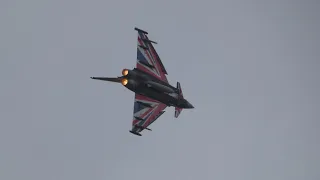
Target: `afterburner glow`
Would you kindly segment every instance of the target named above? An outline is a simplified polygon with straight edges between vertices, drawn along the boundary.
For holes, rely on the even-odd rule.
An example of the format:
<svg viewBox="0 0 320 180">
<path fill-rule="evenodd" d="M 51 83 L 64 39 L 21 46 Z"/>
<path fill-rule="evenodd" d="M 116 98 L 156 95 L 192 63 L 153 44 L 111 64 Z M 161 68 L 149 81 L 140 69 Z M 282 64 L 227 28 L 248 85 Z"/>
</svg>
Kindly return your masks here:
<svg viewBox="0 0 320 180">
<path fill-rule="evenodd" d="M 122 74 L 124 76 L 128 75 L 129 72 L 128 69 L 123 69 Z"/>
<path fill-rule="evenodd" d="M 124 86 L 128 84 L 128 80 L 124 78 L 121 80 L 122 85 L 124 85 Z"/>
</svg>

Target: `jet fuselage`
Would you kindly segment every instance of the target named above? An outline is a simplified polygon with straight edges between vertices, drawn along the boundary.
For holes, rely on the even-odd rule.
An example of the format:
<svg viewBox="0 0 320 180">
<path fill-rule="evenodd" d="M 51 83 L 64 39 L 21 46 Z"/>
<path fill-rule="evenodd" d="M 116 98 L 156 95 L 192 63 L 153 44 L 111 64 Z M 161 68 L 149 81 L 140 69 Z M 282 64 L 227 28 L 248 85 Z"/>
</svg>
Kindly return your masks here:
<svg viewBox="0 0 320 180">
<path fill-rule="evenodd" d="M 133 70 L 125 69 L 122 72 L 121 82 L 123 86 L 134 92 L 158 101 L 169 106 L 171 106 L 188 109 L 189 108 L 194 108 L 192 104 L 187 101 L 187 100 L 180 96 L 179 95 L 179 90 L 176 88 L 167 83 L 160 80 L 138 69 L 134 68 Z"/>
</svg>

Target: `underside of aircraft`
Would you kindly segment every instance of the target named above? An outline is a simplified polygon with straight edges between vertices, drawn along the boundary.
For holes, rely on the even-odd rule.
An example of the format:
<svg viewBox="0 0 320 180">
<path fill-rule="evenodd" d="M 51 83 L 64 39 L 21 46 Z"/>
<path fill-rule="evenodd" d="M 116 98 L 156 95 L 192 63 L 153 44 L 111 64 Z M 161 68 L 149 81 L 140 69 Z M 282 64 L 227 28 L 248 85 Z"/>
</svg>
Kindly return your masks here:
<svg viewBox="0 0 320 180">
<path fill-rule="evenodd" d="M 166 76 L 167 72 L 160 58 L 153 45 L 154 44 L 158 44 L 148 38 L 148 32 L 137 28 L 134 29 L 138 32 L 137 45 L 137 54 L 136 67 L 132 69 L 122 69 L 122 76 L 118 77 L 91 77 L 91 79 L 120 83 L 128 89 L 135 93 L 132 127 L 129 132 L 136 135 L 141 136 L 141 131 L 146 130 L 152 131 L 148 127 L 160 117 L 165 111 L 166 107 L 171 106 L 175 107 L 175 117 L 177 119 L 183 109 L 191 109 L 195 107 L 184 98 L 180 83 L 178 81 L 175 87 L 169 84 Z"/>
</svg>

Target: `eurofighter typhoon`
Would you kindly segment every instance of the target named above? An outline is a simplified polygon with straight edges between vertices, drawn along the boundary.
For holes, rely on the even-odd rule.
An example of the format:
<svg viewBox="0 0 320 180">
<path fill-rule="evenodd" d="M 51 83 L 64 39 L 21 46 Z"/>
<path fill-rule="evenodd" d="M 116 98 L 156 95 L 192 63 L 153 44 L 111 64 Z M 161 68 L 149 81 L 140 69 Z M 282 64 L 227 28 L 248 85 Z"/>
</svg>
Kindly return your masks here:
<svg viewBox="0 0 320 180">
<path fill-rule="evenodd" d="M 140 132 L 144 130 L 152 130 L 147 127 L 157 120 L 165 111 L 164 111 L 167 106 L 171 106 L 175 107 L 175 112 L 174 117 L 177 118 L 183 109 L 191 109 L 195 107 L 192 104 L 184 98 L 180 83 L 178 81 L 175 88 L 169 84 L 166 76 L 167 72 L 160 58 L 153 45 L 158 43 L 147 38 L 148 32 L 145 31 L 138 28 L 133 28 L 138 32 L 137 45 L 137 53 L 136 68 L 130 69 L 122 69 L 122 76 L 118 77 L 91 77 L 91 79 L 120 83 L 128 89 L 135 93 L 132 128 L 129 132 L 139 136 L 141 136 Z"/>
</svg>

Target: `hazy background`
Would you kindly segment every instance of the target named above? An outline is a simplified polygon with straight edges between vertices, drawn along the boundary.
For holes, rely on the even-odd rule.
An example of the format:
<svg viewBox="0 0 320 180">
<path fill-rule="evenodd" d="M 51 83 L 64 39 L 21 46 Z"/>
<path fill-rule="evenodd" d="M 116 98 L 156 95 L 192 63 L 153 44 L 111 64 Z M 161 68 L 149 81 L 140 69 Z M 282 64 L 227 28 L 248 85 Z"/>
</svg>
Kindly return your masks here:
<svg viewBox="0 0 320 180">
<path fill-rule="evenodd" d="M 320 93 L 320 40 L 319 1 L 306 0 L 296 1 L 273 0 L 257 1 L 221 0 L 195 1 L 173 0 L 168 1 L 134 0 L 121 1 L 99 0 L 1 0 L 0 6 L 0 180 L 110 180 L 137 179 L 220 180 L 320 180 L 320 146 L 319 141 Z M 151 39 L 159 43 L 156 48 L 169 74 L 168 79 L 174 85 L 179 80 L 186 98 L 196 107 L 192 110 L 184 110 L 178 119 L 174 119 L 174 109 L 170 108 L 151 126 L 152 132 L 145 131 L 141 138 L 128 132 L 131 127 L 134 94 L 121 85 L 91 80 L 89 76 L 119 76 L 123 68 L 135 68 L 137 34 L 133 27 L 138 27 L 148 31 Z"/>
</svg>

